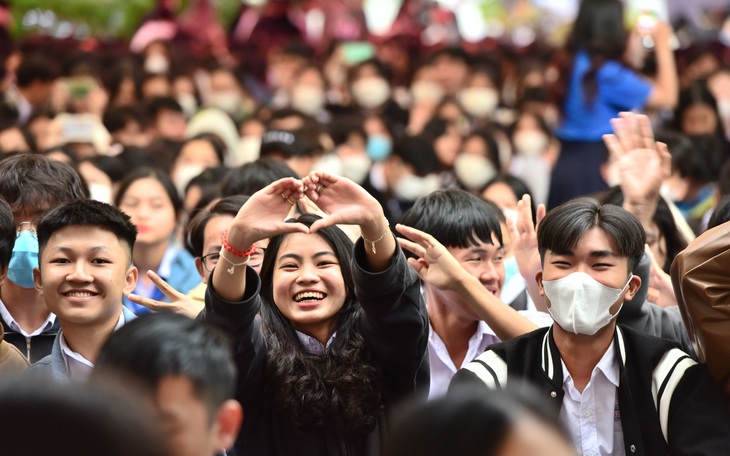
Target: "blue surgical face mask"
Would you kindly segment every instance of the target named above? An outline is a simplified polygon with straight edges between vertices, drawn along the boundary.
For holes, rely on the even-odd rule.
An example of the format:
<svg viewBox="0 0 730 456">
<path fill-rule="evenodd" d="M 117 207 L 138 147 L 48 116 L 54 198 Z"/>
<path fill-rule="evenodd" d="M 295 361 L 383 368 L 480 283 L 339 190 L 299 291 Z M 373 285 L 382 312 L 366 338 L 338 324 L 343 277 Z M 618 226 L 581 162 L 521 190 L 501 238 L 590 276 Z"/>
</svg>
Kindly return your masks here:
<svg viewBox="0 0 730 456">
<path fill-rule="evenodd" d="M 39 246 L 37 237 L 35 233 L 28 230 L 22 230 L 17 237 L 9 264 L 7 278 L 18 286 L 25 288 L 34 288 L 33 269 L 38 267 L 38 256 Z"/>
<path fill-rule="evenodd" d="M 374 161 L 382 161 L 390 155 L 392 150 L 392 142 L 389 137 L 382 135 L 372 135 L 368 137 L 366 145 L 366 151 L 370 159 Z"/>
<path fill-rule="evenodd" d="M 514 256 L 504 260 L 505 274 L 505 279 L 504 283 L 507 284 L 511 279 L 519 274 L 519 270 L 516 258 Z"/>
</svg>

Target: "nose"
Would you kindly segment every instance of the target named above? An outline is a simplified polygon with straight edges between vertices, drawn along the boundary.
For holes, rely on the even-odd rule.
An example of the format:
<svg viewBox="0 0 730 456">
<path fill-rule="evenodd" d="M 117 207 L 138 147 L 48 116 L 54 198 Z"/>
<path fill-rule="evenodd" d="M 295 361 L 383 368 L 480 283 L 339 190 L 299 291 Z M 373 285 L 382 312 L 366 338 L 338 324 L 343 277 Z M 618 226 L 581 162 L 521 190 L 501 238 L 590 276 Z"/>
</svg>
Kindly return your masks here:
<svg viewBox="0 0 730 456">
<path fill-rule="evenodd" d="M 300 265 L 299 274 L 297 277 L 297 284 L 309 284 L 319 282 L 320 278 L 316 268 L 314 265 L 306 264 Z"/>
<path fill-rule="evenodd" d="M 78 261 L 73 264 L 73 268 L 67 276 L 67 281 L 74 282 L 93 282 L 93 277 L 87 269 L 87 264 L 83 261 Z"/>
<path fill-rule="evenodd" d="M 479 278 L 482 283 L 489 284 L 496 283 L 499 279 L 499 268 L 505 269 L 502 263 L 496 264 L 491 261 L 484 261 L 481 269 L 479 274 Z"/>
</svg>

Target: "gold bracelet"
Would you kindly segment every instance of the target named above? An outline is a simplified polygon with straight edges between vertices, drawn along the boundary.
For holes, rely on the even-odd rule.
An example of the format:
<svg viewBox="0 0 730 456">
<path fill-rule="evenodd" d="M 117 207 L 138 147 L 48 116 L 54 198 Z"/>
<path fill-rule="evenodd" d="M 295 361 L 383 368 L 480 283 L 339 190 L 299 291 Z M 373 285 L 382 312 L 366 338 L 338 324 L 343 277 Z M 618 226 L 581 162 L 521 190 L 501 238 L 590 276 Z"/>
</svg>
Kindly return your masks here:
<svg viewBox="0 0 730 456">
<path fill-rule="evenodd" d="M 234 263 L 229 259 L 224 256 L 224 252 L 226 251 L 225 247 L 221 247 L 221 250 L 219 254 L 219 257 L 229 263 L 231 267 L 225 270 L 230 274 L 233 275 L 236 267 L 243 266 L 247 265 L 250 259 L 250 256 L 246 256 L 242 262 L 238 263 Z"/>
<path fill-rule="evenodd" d="M 387 225 L 386 229 L 381 236 L 377 239 L 372 241 L 367 239 L 361 234 L 362 239 L 366 242 L 370 243 L 371 245 L 371 249 L 373 254 L 377 253 L 375 245 L 378 242 L 382 241 L 385 237 L 390 231 L 389 224 L 388 220 L 386 218 L 386 225 Z"/>
</svg>

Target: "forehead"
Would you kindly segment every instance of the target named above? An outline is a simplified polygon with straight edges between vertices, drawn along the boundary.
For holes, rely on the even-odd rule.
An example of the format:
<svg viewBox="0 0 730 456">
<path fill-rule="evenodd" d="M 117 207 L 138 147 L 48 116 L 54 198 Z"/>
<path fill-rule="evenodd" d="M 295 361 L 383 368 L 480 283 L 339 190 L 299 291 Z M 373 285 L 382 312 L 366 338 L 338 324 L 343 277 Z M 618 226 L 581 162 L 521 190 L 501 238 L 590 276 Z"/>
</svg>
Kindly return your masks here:
<svg viewBox="0 0 730 456">
<path fill-rule="evenodd" d="M 162 196 L 166 196 L 167 194 L 161 182 L 156 179 L 150 177 L 146 177 L 137 180 L 130 184 L 123 196 L 126 197 L 130 196 L 138 198 L 143 197 L 152 198 Z"/>
<path fill-rule="evenodd" d="M 50 236 L 45 246 L 45 251 L 50 251 L 60 249 L 76 251 L 80 252 L 95 248 L 102 247 L 111 251 L 123 251 L 127 252 L 128 248 L 112 232 L 97 226 L 77 225 L 71 225 L 56 231 Z"/>
<path fill-rule="evenodd" d="M 576 256 L 581 256 L 590 255 L 592 252 L 603 251 L 609 252 L 617 256 L 620 256 L 615 240 L 607 233 L 603 230 L 597 227 L 592 227 L 579 238 L 572 249 L 572 254 Z M 552 255 L 566 254 L 569 252 L 554 252 L 549 249 L 545 252 Z"/>
<path fill-rule="evenodd" d="M 294 233 L 286 236 L 283 240 L 279 249 L 277 256 L 279 258 L 287 254 L 292 254 L 307 257 L 320 252 L 334 252 L 334 248 L 321 236 L 317 234 Z"/>
<path fill-rule="evenodd" d="M 207 248 L 211 244 L 220 244 L 220 240 L 221 232 L 227 229 L 234 217 L 228 214 L 222 214 L 211 217 L 205 227 L 204 234 L 204 248 Z"/>
<path fill-rule="evenodd" d="M 494 253 L 503 248 L 495 233 L 491 233 L 492 240 L 492 244 L 483 241 L 475 237 L 476 244 L 472 244 L 468 247 L 456 247 L 452 246 L 447 248 L 455 257 L 459 257 L 460 255 L 472 253 L 476 251 L 482 250 L 490 254 Z"/>
</svg>

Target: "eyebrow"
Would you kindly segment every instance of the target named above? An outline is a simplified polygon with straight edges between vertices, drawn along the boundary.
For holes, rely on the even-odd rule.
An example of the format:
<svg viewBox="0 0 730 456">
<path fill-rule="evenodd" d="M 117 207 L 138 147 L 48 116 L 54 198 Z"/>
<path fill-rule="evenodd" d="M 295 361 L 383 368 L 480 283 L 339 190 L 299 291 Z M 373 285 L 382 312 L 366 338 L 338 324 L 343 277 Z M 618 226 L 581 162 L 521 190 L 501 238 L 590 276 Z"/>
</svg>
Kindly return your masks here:
<svg viewBox="0 0 730 456">
<path fill-rule="evenodd" d="M 298 261 L 302 261 L 303 257 L 300 255 L 293 253 L 287 253 L 283 255 L 276 261 L 280 262 L 282 260 L 290 258 L 294 259 Z M 328 251 L 324 251 L 316 253 L 311 258 L 316 259 L 320 257 L 328 255 L 335 256 L 334 252 Z"/>
<path fill-rule="evenodd" d="M 91 252 L 96 253 L 102 251 L 108 252 L 112 250 L 106 245 L 101 245 L 99 246 L 92 247 L 86 250 L 86 252 Z M 59 251 L 65 253 L 75 253 L 77 250 L 71 247 L 60 246 L 55 248 L 54 250 Z"/>
<path fill-rule="evenodd" d="M 589 253 L 589 257 L 593 258 L 616 257 L 620 256 L 610 250 L 596 250 Z M 556 256 L 570 256 L 574 255 L 574 250 L 568 250 L 563 252 L 550 250 L 550 254 Z"/>
</svg>

